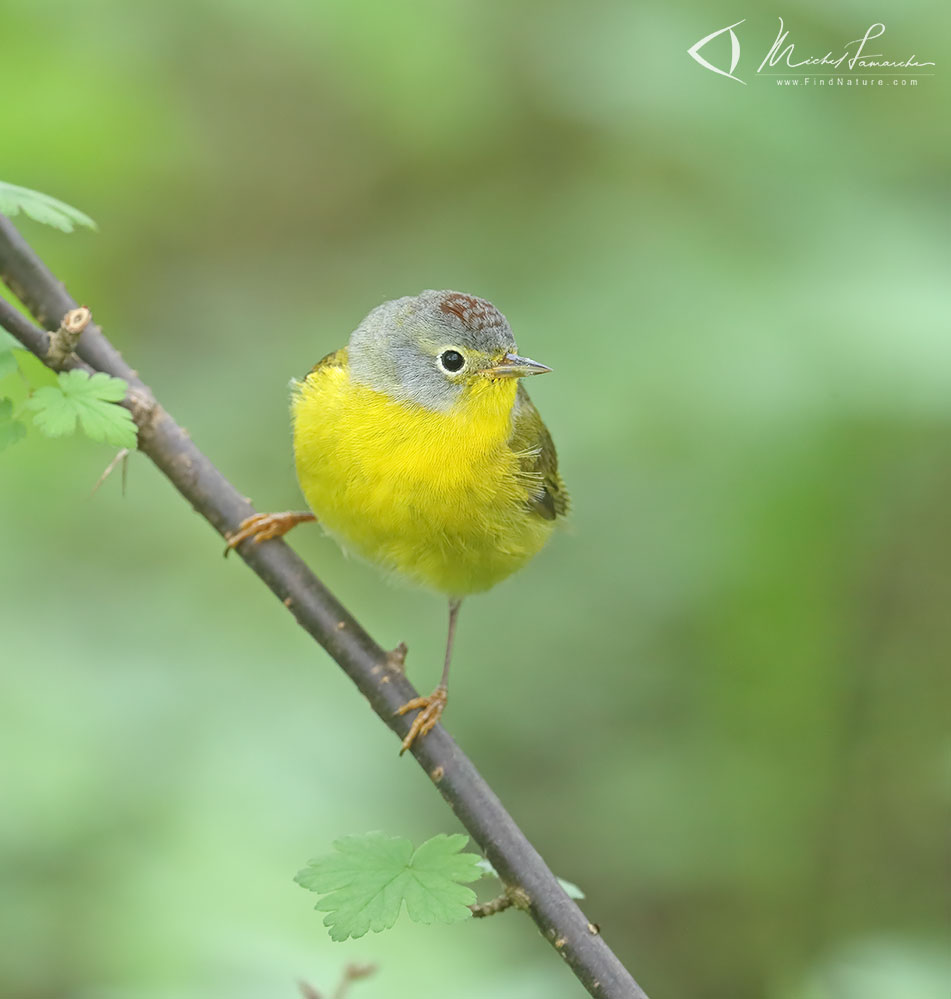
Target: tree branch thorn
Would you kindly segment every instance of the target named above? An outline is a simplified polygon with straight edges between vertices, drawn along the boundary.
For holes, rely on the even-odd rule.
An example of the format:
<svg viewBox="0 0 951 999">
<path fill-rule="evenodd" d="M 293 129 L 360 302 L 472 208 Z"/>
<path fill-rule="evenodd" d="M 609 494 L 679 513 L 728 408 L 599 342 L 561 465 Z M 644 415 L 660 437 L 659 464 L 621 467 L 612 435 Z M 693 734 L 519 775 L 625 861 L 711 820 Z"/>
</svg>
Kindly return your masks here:
<svg viewBox="0 0 951 999">
<path fill-rule="evenodd" d="M 401 641 L 394 649 L 388 651 L 386 655 L 386 664 L 389 669 L 401 673 L 405 672 L 405 662 L 408 651 L 406 643 Z"/>
</svg>

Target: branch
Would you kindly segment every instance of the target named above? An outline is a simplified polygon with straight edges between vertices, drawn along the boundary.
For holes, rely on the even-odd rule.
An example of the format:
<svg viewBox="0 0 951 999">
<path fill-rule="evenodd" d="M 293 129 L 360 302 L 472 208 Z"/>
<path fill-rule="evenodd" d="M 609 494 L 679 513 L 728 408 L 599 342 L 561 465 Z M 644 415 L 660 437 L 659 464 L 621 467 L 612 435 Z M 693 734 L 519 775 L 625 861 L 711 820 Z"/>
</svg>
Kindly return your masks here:
<svg viewBox="0 0 951 999">
<path fill-rule="evenodd" d="M 440 724 L 424 738 L 413 743 L 412 754 L 489 860 L 508 891 L 517 891 L 538 927 L 592 996 L 608 999 L 648 999 L 578 906 L 568 896 L 481 775 Z M 131 387 L 126 402 L 139 426 L 139 445 L 193 507 L 222 535 L 237 529 L 239 523 L 254 512 L 249 502 L 229 483 L 172 418 L 93 322 L 86 324 L 72 353 L 61 360 L 62 350 L 49 357 L 51 335 L 41 331 L 0 298 L 0 323 L 43 361 L 88 368 L 125 379 Z M 332 656 L 361 691 L 382 721 L 402 739 L 411 722 L 395 711 L 418 693 L 403 674 L 393 668 L 392 660 L 281 539 L 261 544 L 244 544 L 238 554 L 290 611 L 300 625 Z M 65 314 L 78 306 L 8 220 L 0 215 L 0 277 L 42 324 L 58 329 Z"/>
</svg>

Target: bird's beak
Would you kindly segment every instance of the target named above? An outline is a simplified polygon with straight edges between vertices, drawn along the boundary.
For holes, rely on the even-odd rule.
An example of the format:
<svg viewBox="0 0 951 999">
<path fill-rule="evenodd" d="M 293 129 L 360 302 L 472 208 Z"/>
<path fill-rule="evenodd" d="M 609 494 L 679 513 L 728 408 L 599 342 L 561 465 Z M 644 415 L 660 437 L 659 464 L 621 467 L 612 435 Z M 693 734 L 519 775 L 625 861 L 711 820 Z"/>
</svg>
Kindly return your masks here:
<svg viewBox="0 0 951 999">
<path fill-rule="evenodd" d="M 483 374 L 492 377 L 522 377 L 550 372 L 552 369 L 529 358 L 510 353 L 506 353 L 503 358 L 491 367 L 483 369 Z"/>
</svg>

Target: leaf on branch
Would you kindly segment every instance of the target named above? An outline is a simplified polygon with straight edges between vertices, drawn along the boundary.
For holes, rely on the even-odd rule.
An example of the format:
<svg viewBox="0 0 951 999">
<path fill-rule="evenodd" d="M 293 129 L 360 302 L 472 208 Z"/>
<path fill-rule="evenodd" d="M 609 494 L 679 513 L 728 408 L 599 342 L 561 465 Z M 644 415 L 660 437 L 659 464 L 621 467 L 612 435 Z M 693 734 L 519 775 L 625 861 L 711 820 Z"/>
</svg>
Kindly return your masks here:
<svg viewBox="0 0 951 999">
<path fill-rule="evenodd" d="M 0 181 L 0 213 L 12 217 L 22 212 L 35 221 L 49 225 L 68 233 L 72 232 L 77 225 L 83 226 L 96 230 L 96 224 L 90 217 L 73 207 L 48 195 L 26 188 Z"/>
<path fill-rule="evenodd" d="M 562 878 L 558 877 L 556 879 L 561 887 L 570 898 L 577 900 L 583 899 L 586 897 L 583 891 L 574 883 Z M 494 867 L 488 859 L 479 857 L 478 864 L 483 877 L 494 877 L 501 881 L 497 872 Z"/>
<path fill-rule="evenodd" d="M 16 371 L 18 367 L 16 358 L 11 350 L 5 348 L 0 343 L 0 380 Z"/>
<path fill-rule="evenodd" d="M 584 892 L 574 883 L 562 878 L 558 877 L 557 880 L 562 888 L 570 898 L 577 900 L 586 898 Z"/>
<path fill-rule="evenodd" d="M 394 926 L 404 903 L 410 919 L 424 924 L 457 922 L 471 917 L 469 906 L 476 901 L 476 894 L 464 884 L 480 879 L 479 856 L 460 852 L 469 840 L 464 834 L 434 836 L 414 850 L 409 840 L 375 832 L 344 837 L 334 843 L 335 853 L 312 861 L 294 878 L 300 885 L 323 896 L 314 908 L 328 913 L 323 922 L 330 928 L 330 937 L 337 941 L 364 936 L 368 930 L 379 932 Z"/>
<path fill-rule="evenodd" d="M 1 398 L 0 403 L 0 452 L 26 435 L 26 428 L 22 421 L 13 418 L 13 401 L 8 398 Z"/>
<path fill-rule="evenodd" d="M 34 422 L 43 433 L 51 437 L 67 435 L 75 431 L 77 420 L 86 435 L 96 441 L 105 441 L 116 446 L 135 449 L 137 441 L 137 430 L 130 412 L 117 404 L 124 398 L 127 388 L 126 381 L 98 372 L 91 376 L 80 370 L 72 370 L 58 374 L 58 384 L 37 389 L 26 404 L 35 413 Z"/>
</svg>

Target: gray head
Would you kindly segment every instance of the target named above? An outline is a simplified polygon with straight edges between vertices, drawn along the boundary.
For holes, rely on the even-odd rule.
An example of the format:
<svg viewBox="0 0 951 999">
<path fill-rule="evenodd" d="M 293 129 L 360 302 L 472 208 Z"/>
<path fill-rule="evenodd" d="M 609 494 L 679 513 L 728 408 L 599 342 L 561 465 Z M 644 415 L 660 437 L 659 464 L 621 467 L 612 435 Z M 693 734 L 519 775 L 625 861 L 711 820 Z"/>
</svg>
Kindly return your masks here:
<svg viewBox="0 0 951 999">
<path fill-rule="evenodd" d="M 418 295 L 386 302 L 371 311 L 350 337 L 348 355 L 351 378 L 395 399 L 442 411 L 450 409 L 473 379 L 519 377 L 551 370 L 541 364 L 518 356 L 514 336 L 504 316 L 488 301 L 460 292 L 425 290 Z"/>
</svg>

